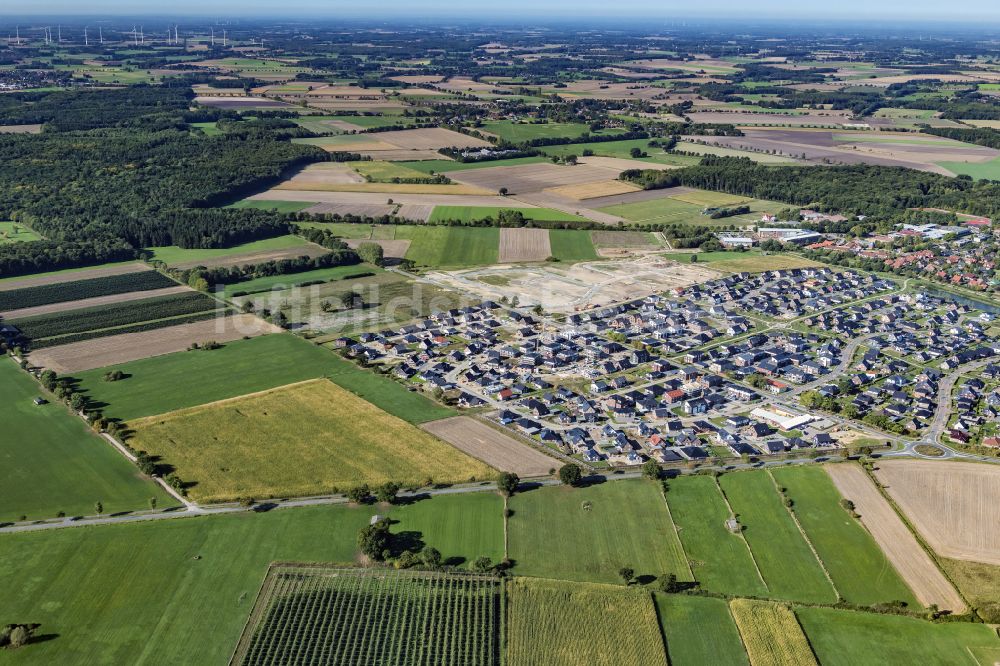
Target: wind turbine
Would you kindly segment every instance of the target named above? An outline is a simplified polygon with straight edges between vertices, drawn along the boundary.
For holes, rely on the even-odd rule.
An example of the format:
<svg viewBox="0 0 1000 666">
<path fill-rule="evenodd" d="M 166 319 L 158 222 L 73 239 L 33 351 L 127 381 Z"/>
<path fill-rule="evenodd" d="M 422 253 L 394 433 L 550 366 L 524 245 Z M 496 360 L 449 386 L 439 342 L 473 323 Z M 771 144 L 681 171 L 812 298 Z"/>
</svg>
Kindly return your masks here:
<svg viewBox="0 0 1000 666">
<path fill-rule="evenodd" d="M 102 46 L 104 44 L 103 35 L 103 31 L 102 26 L 99 26 L 100 42 Z"/>
<path fill-rule="evenodd" d="M 87 26 L 85 26 L 85 46 L 89 46 L 89 41 L 88 30 Z"/>
<path fill-rule="evenodd" d="M 211 27 L 211 44 L 213 48 L 215 45 L 214 27 L 215 26 Z"/>
</svg>

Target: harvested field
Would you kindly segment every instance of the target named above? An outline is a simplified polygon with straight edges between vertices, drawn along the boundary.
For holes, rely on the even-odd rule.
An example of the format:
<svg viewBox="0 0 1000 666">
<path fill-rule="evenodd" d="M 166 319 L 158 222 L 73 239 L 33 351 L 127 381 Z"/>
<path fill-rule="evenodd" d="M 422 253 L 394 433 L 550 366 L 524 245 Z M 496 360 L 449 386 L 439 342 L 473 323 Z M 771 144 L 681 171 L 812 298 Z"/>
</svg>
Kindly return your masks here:
<svg viewBox="0 0 1000 666">
<path fill-rule="evenodd" d="M 111 336 L 47 348 L 31 353 L 31 362 L 35 365 L 53 370 L 60 374 L 82 371 L 185 350 L 193 342 L 201 343 L 209 341 L 226 342 L 248 336 L 256 336 L 281 330 L 251 315 L 237 315 L 210 319 L 194 323 L 168 327 L 155 330 Z"/>
<path fill-rule="evenodd" d="M 205 106 L 222 109 L 252 109 L 256 108 L 269 109 L 289 108 L 291 105 L 285 102 L 255 97 L 221 97 L 197 96 L 194 101 L 200 105 Z"/>
<path fill-rule="evenodd" d="M 583 663 L 592 666 L 617 666 L 621 664 L 665 664 L 666 658 L 658 621 L 651 597 L 643 590 L 607 585 L 572 583 L 542 579 L 514 578 L 509 585 L 509 621 L 506 663 L 512 666 L 576 666 Z"/>
<path fill-rule="evenodd" d="M 693 111 L 689 115 L 694 123 L 718 123 L 740 125 L 775 125 L 824 126 L 837 126 L 851 122 L 849 112 L 815 113 L 802 114 L 798 113 L 760 113 L 741 111 Z"/>
<path fill-rule="evenodd" d="M 8 319 L 49 314 L 65 311 L 97 306 L 122 303 L 134 300 L 159 297 L 194 291 L 189 287 L 181 285 L 145 291 L 137 291 L 55 303 L 7 311 L 2 315 Z"/>
<path fill-rule="evenodd" d="M 269 190 L 262 193 L 251 196 L 249 200 L 274 200 L 299 201 L 319 203 L 381 205 L 387 205 L 388 198 L 392 198 L 395 204 L 408 205 L 440 205 L 482 207 L 499 207 L 510 208 L 510 199 L 496 195 L 490 196 L 424 194 L 391 194 L 372 192 L 332 192 L 277 190 Z M 519 202 L 517 207 L 533 207 Z"/>
<path fill-rule="evenodd" d="M 409 248 L 411 240 L 393 240 L 371 239 L 349 239 L 345 241 L 349 247 L 356 249 L 361 243 L 375 243 L 379 245 L 383 248 L 384 257 L 387 259 L 402 259 Z"/>
<path fill-rule="evenodd" d="M 557 464 L 556 460 L 476 419 L 464 416 L 460 416 L 426 423 L 420 427 L 467 454 L 485 463 L 496 470 L 512 472 L 523 478 L 527 477 L 544 476 Z"/>
<path fill-rule="evenodd" d="M 24 288 L 63 283 L 73 281 L 120 275 L 152 270 L 151 266 L 141 263 L 123 263 L 103 267 L 77 270 L 72 269 L 34 277 L 26 277 L 0 281 L 0 291 L 6 291 Z"/>
<path fill-rule="evenodd" d="M 537 262 L 543 261 L 551 255 L 551 249 L 548 229 L 514 228 L 502 228 L 500 232 L 499 263 Z"/>
<path fill-rule="evenodd" d="M 623 194 L 637 191 L 641 189 L 631 183 L 615 180 L 607 180 L 587 183 L 549 188 L 547 192 L 572 199 L 583 200 Z"/>
<path fill-rule="evenodd" d="M 549 163 L 536 163 L 515 166 L 497 167 L 458 171 L 446 171 L 445 175 L 455 181 L 483 188 L 496 193 L 503 186 L 512 194 L 534 192 L 562 186 L 606 181 L 617 176 L 612 170 L 581 164 L 574 166 L 562 166 Z"/>
<path fill-rule="evenodd" d="M 314 214 L 325 214 L 345 216 L 348 215 L 354 215 L 366 217 L 379 217 L 393 214 L 397 208 L 393 205 L 369 204 L 352 204 L 320 203 L 305 208 L 303 212 Z"/>
<path fill-rule="evenodd" d="M 601 156 L 596 156 L 579 157 L 578 162 L 585 165 L 607 169 L 618 172 L 634 169 L 670 170 L 674 166 L 650 162 L 617 157 Z"/>
<path fill-rule="evenodd" d="M 588 200 L 587 205 L 592 208 L 603 209 L 616 206 L 668 199 L 677 195 L 695 191 L 691 188 L 685 187 L 670 188 L 649 190 L 639 190 L 634 192 L 609 196 Z"/>
<path fill-rule="evenodd" d="M 0 134 L 37 134 L 41 132 L 41 124 L 25 124 L 23 125 L 0 125 Z"/>
<path fill-rule="evenodd" d="M 310 183 L 287 181 L 278 185 L 274 189 L 280 191 L 319 191 L 400 194 L 472 195 L 478 195 L 483 196 L 491 194 L 490 190 L 470 185 L 458 184 L 412 183 L 390 183 L 366 182 L 341 183 Z"/>
<path fill-rule="evenodd" d="M 222 501 L 245 497 L 265 498 L 322 494 L 366 483 L 376 485 L 391 481 L 419 486 L 429 477 L 442 484 L 492 478 L 494 470 L 328 380 L 317 379 L 128 423 L 136 431 L 131 444 L 171 462 L 181 477 L 197 484 L 188 491 L 198 501 Z"/>
<path fill-rule="evenodd" d="M 852 464 L 835 464 L 825 466 L 842 497 L 853 502 L 862 522 L 920 602 L 927 606 L 935 604 L 940 608 L 962 613 L 967 608 L 961 598 L 890 505 L 859 466 Z"/>
<path fill-rule="evenodd" d="M 923 538 L 938 554 L 949 558 L 1000 565 L 1000 521 L 996 509 L 1000 502 L 1000 469 L 991 465 L 961 462 L 940 463 L 916 460 L 894 460 L 879 462 L 876 476 Z"/>
<path fill-rule="evenodd" d="M 290 187 L 286 189 L 311 189 L 315 188 L 322 189 L 322 186 L 339 184 L 364 183 L 365 179 L 360 174 L 345 163 L 320 163 L 309 165 L 278 187 L 293 185 L 297 187 Z"/>
<path fill-rule="evenodd" d="M 429 219 L 434 210 L 435 206 L 428 204 L 402 204 L 396 214 L 403 219 L 425 222 Z"/>
<path fill-rule="evenodd" d="M 816 666 L 817 662 L 808 641 L 791 609 L 785 605 L 773 602 L 744 599 L 735 599 L 730 602 L 730 609 L 743 640 L 752 666 Z"/>
<path fill-rule="evenodd" d="M 488 142 L 457 132 L 440 128 L 424 128 L 418 129 L 390 131 L 373 134 L 344 135 L 296 140 L 294 142 L 315 145 L 332 152 L 344 151 L 349 152 L 412 151 L 434 151 L 446 147 L 490 147 Z M 436 159 L 441 156 L 435 153 Z"/>
<path fill-rule="evenodd" d="M 295 258 L 301 256 L 318 257 L 329 252 L 326 249 L 314 244 L 303 244 L 302 246 L 283 249 L 205 258 L 177 263 L 170 264 L 171 268 L 184 269 L 198 266 L 211 267 L 228 267 L 263 263 L 268 261 Z"/>
</svg>

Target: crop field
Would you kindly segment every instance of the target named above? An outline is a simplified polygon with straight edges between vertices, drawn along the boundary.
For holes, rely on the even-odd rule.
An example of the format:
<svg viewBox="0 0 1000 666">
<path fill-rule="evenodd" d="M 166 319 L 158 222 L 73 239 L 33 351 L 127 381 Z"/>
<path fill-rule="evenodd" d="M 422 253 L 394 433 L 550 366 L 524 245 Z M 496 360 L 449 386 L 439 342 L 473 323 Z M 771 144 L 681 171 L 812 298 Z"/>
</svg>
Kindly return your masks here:
<svg viewBox="0 0 1000 666">
<path fill-rule="evenodd" d="M 730 602 L 730 609 L 740 632 L 752 666 L 816 666 L 817 662 L 809 643 L 792 610 L 779 603 L 746 599 L 735 599 Z"/>
<path fill-rule="evenodd" d="M 67 269 L 33 274 L 25 276 L 16 276 L 0 278 L 0 293 L 11 290 L 48 285 L 115 275 L 132 274 L 152 270 L 148 265 L 137 262 L 117 262 L 97 266 Z"/>
<path fill-rule="evenodd" d="M 592 231 L 591 235 L 594 245 L 599 248 L 652 248 L 659 247 L 660 244 L 652 234 L 647 232 Z"/>
<path fill-rule="evenodd" d="M 551 250 L 549 238 L 549 231 L 545 229 L 519 228 L 501 228 L 498 262 L 503 263 L 532 262 L 542 261 L 551 256 Z"/>
<path fill-rule="evenodd" d="M 506 662 L 510 666 L 576 666 L 580 664 L 591 664 L 597 666 L 615 666 L 621 664 L 662 664 L 666 661 L 655 608 L 647 591 L 606 585 L 565 583 L 561 581 L 515 578 L 508 585 L 508 620 Z"/>
<path fill-rule="evenodd" d="M 463 222 L 484 220 L 488 218 L 496 219 L 502 210 L 511 210 L 519 212 L 528 220 L 547 221 L 585 221 L 583 217 L 553 209 L 544 208 L 494 207 L 460 206 L 449 206 L 439 205 L 434 207 L 433 211 L 429 219 L 431 223 L 449 220 L 459 220 Z"/>
<path fill-rule="evenodd" d="M 393 162 L 379 161 L 362 161 L 349 163 L 349 167 L 372 182 L 391 182 L 395 178 L 407 179 L 412 178 L 426 178 L 427 174 Z"/>
<path fill-rule="evenodd" d="M 134 301 L 155 299 L 179 295 L 196 293 L 188 286 L 175 283 L 171 286 L 164 288 L 94 297 L 71 301 L 66 301 L 6 311 L 3 315 L 6 319 L 14 320 L 33 319 L 43 316 L 48 316 L 66 311 L 102 307 L 116 306 Z M 86 338 L 90 335 L 84 331 L 66 336 L 69 340 Z"/>
<path fill-rule="evenodd" d="M 699 262 L 704 261 L 710 262 L 711 268 L 732 273 L 757 273 L 767 271 L 814 267 L 824 265 L 818 262 L 794 255 L 784 254 L 757 254 L 748 252 L 746 253 L 697 253 Z M 731 255 L 739 255 L 737 258 Z"/>
<path fill-rule="evenodd" d="M 293 142 L 319 146 L 328 151 L 335 152 L 356 152 L 370 154 L 377 160 L 384 157 L 400 159 L 420 159 L 415 155 L 411 158 L 396 158 L 396 154 L 408 151 L 434 151 L 446 147 L 490 147 L 489 143 L 471 136 L 441 128 L 416 129 L 381 132 L 370 134 L 342 135 L 314 138 L 294 139 Z"/>
<path fill-rule="evenodd" d="M 741 665 L 748 666 L 749 662 L 740 637 L 726 601 L 718 598 L 656 593 L 654 599 L 666 643 L 670 663 L 682 665 L 711 664 Z"/>
<path fill-rule="evenodd" d="M 504 583 L 495 577 L 417 571 L 342 569 L 313 566 L 277 565 L 270 569 L 233 659 L 232 664 L 313 664 L 344 665 L 378 663 L 406 665 L 435 664 L 462 666 L 499 666 L 501 662 Z"/>
<path fill-rule="evenodd" d="M 461 171 L 504 166 L 517 166 L 547 162 L 546 158 L 539 156 L 515 158 L 501 160 L 491 160 L 475 162 L 460 162 L 444 159 L 412 161 L 400 161 L 396 163 L 402 166 L 428 174 L 450 171 Z"/>
<path fill-rule="evenodd" d="M 499 235 L 499 228 L 453 227 L 434 226 L 426 227 L 408 226 L 397 229 L 397 239 L 411 239 L 411 245 L 405 257 L 419 265 L 430 266 L 468 266 L 496 264 L 498 259 Z"/>
<path fill-rule="evenodd" d="M 587 125 L 580 123 L 518 123 L 506 120 L 484 122 L 481 130 L 496 135 L 509 142 L 517 143 L 540 138 L 561 138 L 566 137 L 571 138 L 580 136 L 590 131 Z"/>
<path fill-rule="evenodd" d="M 725 500 L 710 476 L 681 477 L 670 482 L 667 500 L 695 577 L 705 589 L 718 592 L 759 596 L 768 596 L 768 589 L 758 574 L 748 546 L 742 537 L 727 530 L 725 522 L 730 516 Z"/>
<path fill-rule="evenodd" d="M 366 483 L 373 485 L 394 481 L 408 485 L 421 483 L 429 477 L 440 483 L 492 478 L 494 470 L 330 382 L 321 379 L 130 422 L 135 432 L 131 446 L 161 457 L 175 467 L 180 477 L 195 483 L 189 494 L 198 501 L 222 501 L 245 497 L 265 498 L 321 494 Z"/>
<path fill-rule="evenodd" d="M 83 339 L 71 334 L 93 333 L 90 337 L 113 334 L 115 328 L 170 318 L 176 316 L 214 311 L 218 306 L 218 302 L 202 293 L 194 292 L 184 293 L 74 310 L 10 320 L 32 341 L 32 347 L 38 348 Z"/>
<path fill-rule="evenodd" d="M 544 476 L 556 466 L 557 460 L 476 419 L 465 416 L 460 416 L 427 423 L 423 425 L 423 429 L 471 456 L 484 462 L 494 469 L 516 473 L 521 477 Z"/>
<path fill-rule="evenodd" d="M 548 189 L 549 193 L 572 199 L 583 200 L 625 194 L 641 190 L 637 186 L 618 180 L 605 180 L 586 183 L 560 186 Z"/>
<path fill-rule="evenodd" d="M 311 192 L 377 193 L 396 194 L 458 195 L 481 196 L 491 195 L 493 192 L 474 186 L 462 184 L 371 182 L 309 182 L 297 181 L 293 179 L 277 185 L 270 192 L 282 197 L 282 192 L 298 191 Z"/>
<path fill-rule="evenodd" d="M 1000 180 L 1000 158 L 995 158 L 988 161 L 980 162 L 942 161 L 935 163 L 938 165 L 957 175 L 967 175 L 975 179 L 981 179 Z"/>
<path fill-rule="evenodd" d="M 912 608 L 918 607 L 918 603 L 909 589 L 870 535 L 859 522 L 838 505 L 841 498 L 829 477 L 821 468 L 797 466 L 774 470 L 773 475 L 779 485 L 787 488 L 787 494 L 794 502 L 792 509 L 834 582 L 839 593 L 852 604 L 869 605 L 894 601 L 904 601 Z"/>
<path fill-rule="evenodd" d="M 273 200 L 258 200 L 246 199 L 231 205 L 230 208 L 252 208 L 273 211 L 280 213 L 290 213 L 299 212 L 314 205 L 310 202 L 304 202 Z"/>
<path fill-rule="evenodd" d="M 554 230 L 549 230 L 549 239 L 552 256 L 560 261 L 578 261 L 597 260 L 598 256 L 593 243 L 590 232 L 583 230 Z"/>
<path fill-rule="evenodd" d="M 995 663 L 1000 653 L 1000 642 L 995 631 L 986 625 L 957 622 L 938 624 L 905 617 L 823 608 L 798 608 L 796 613 L 816 655 L 823 666 L 880 666 L 886 664 L 915 664 L 941 666 L 961 664 L 968 666 L 982 666 Z"/>
<path fill-rule="evenodd" d="M 366 277 L 380 271 L 376 266 L 360 265 L 337 266 L 296 273 L 261 277 L 245 281 L 226 284 L 223 291 L 227 297 L 231 297 L 272 291 L 279 291 L 295 287 L 308 286 L 321 282 L 335 282 L 341 280 Z"/>
<path fill-rule="evenodd" d="M 863 524 L 868 530 L 894 567 L 923 606 L 937 604 L 939 608 L 960 612 L 966 609 L 965 603 L 938 568 L 891 506 L 860 467 L 853 464 L 832 464 L 825 466 L 836 488 L 844 498 L 853 502 Z"/>
<path fill-rule="evenodd" d="M 703 190 L 692 190 L 692 191 L 680 194 L 673 195 L 672 198 L 676 200 L 704 207 L 729 207 L 751 202 L 753 199 L 741 196 L 718 192 Z"/>
<path fill-rule="evenodd" d="M 914 460 L 880 462 L 876 475 L 894 500 L 927 543 L 940 555 L 950 558 L 1000 565 L 1000 535 L 993 507 L 1000 501 L 1000 475 L 994 466 L 959 462 L 944 465 Z"/>
<path fill-rule="evenodd" d="M 0 221 L 0 245 L 10 243 L 41 240 L 41 236 L 22 224 L 6 221 Z"/>
<path fill-rule="evenodd" d="M 750 471 L 725 474 L 719 478 L 719 483 L 743 528 L 743 532 L 769 590 L 769 596 L 784 599 L 821 603 L 835 603 L 839 597 L 826 577 L 821 564 L 813 554 L 808 543 L 785 508 L 770 476 L 766 472 Z"/>
<path fill-rule="evenodd" d="M 673 166 L 677 167 L 695 165 L 700 161 L 700 157 L 668 153 L 659 148 L 649 146 L 649 139 L 633 139 L 618 141 L 596 142 L 589 142 L 539 147 L 541 151 L 547 155 L 563 157 L 569 155 L 581 156 L 587 150 L 592 151 L 594 155 L 624 159 L 636 159 L 647 164 L 647 168 L 655 168 L 656 165 Z M 634 148 L 646 153 L 648 157 L 632 158 L 631 152 Z"/>
<path fill-rule="evenodd" d="M 570 490 L 563 488 L 543 488 L 515 494 L 509 503 L 513 513 L 509 523 L 511 556 L 518 564 L 518 572 L 527 575 L 597 582 L 619 581 L 617 573 L 622 566 L 632 567 L 638 576 L 657 576 L 672 572 L 681 580 L 690 580 L 686 558 L 657 485 L 642 481 L 616 481 Z"/>
<path fill-rule="evenodd" d="M 34 307 L 69 301 L 77 301 L 89 298 L 158 289 L 177 286 L 177 282 L 155 271 L 141 271 L 139 272 L 29 287 L 19 289 L 0 291 L 0 312 Z"/>
<path fill-rule="evenodd" d="M 308 245 L 301 237 L 290 235 L 285 235 L 226 248 L 188 249 L 172 246 L 149 248 L 152 252 L 152 258 L 172 266 L 174 265 L 213 261 L 239 255 L 246 255 L 292 249 Z"/>
<path fill-rule="evenodd" d="M 201 344 L 212 341 L 219 343 L 276 332 L 280 329 L 252 315 L 217 316 L 211 312 L 139 324 L 110 331 L 103 337 L 92 337 L 88 334 L 80 334 L 91 339 L 46 348 L 31 352 L 31 360 L 35 365 L 51 369 L 61 374 L 74 373 L 185 350 L 193 343 Z"/>
<path fill-rule="evenodd" d="M 100 404 L 108 415 L 128 421 L 235 397 L 326 375 L 333 372 L 344 362 L 327 350 L 309 343 L 292 334 L 276 334 L 229 342 L 216 350 L 184 351 L 74 374 L 82 390 L 93 403 Z M 103 375 L 114 370 L 120 370 L 126 378 L 113 382 L 103 381 Z"/>
<path fill-rule="evenodd" d="M 139 474 L 137 469 L 68 410 L 49 395 L 50 404 L 36 405 L 31 400 L 43 393 L 33 379 L 8 359 L 0 359 L 0 420 L 4 433 L 0 443 L 0 522 L 17 520 L 22 516 L 32 519 L 53 518 L 61 511 L 70 516 L 93 514 L 95 502 L 100 501 L 108 513 L 148 508 L 148 498 L 156 497 L 162 508 L 174 503 L 157 485 Z"/>
</svg>

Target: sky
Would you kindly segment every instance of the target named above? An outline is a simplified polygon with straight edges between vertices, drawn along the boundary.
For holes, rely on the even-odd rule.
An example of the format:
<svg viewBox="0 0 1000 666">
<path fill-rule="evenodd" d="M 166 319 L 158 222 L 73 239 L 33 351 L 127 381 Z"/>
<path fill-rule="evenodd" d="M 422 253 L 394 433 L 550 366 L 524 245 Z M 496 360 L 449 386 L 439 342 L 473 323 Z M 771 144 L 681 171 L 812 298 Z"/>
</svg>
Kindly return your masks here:
<svg viewBox="0 0 1000 666">
<path fill-rule="evenodd" d="M 105 15 L 209 16 L 232 18 L 270 17 L 367 17 L 375 19 L 408 18 L 444 19 L 475 18 L 563 18 L 579 20 L 602 18 L 682 20 L 686 18 L 755 19 L 830 19 L 854 21 L 900 18 L 909 21 L 988 22 L 1000 24 L 1000 0 L 963 0 L 955 5 L 934 0 L 703 0 L 697 2 L 669 0 L 502 0 L 498 3 L 452 0 L 266 0 L 173 0 L 166 2 L 143 0 L 33 0 L 23 3 L 13 0 L 0 9 L 0 17 L 12 14 L 15 6 L 18 14 Z"/>
</svg>

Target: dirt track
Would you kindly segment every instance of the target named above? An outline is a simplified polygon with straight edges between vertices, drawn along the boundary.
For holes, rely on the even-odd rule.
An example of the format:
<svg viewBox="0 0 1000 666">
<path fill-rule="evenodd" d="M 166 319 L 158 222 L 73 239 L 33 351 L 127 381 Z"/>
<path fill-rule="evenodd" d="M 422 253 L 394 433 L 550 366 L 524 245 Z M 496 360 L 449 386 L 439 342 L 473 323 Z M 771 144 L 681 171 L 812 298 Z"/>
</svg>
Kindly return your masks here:
<svg viewBox="0 0 1000 666">
<path fill-rule="evenodd" d="M 238 339 L 245 336 L 254 337 L 267 333 L 278 332 L 278 328 L 251 315 L 238 315 L 141 332 L 116 335 L 48 348 L 31 353 L 30 360 L 34 365 L 54 370 L 58 373 L 78 372 L 141 359 L 185 350 L 193 342 L 203 343 L 210 341 L 224 342 Z"/>
<path fill-rule="evenodd" d="M 537 262 L 546 260 L 552 254 L 549 233 L 547 229 L 512 228 L 502 228 L 500 232 L 499 263 Z"/>
<path fill-rule="evenodd" d="M 149 265 L 137 263 L 128 263 L 101 268 L 88 269 L 66 272 L 61 272 L 57 274 L 37 277 L 27 277 L 0 283 L 0 291 L 4 291 L 37 286 L 119 275 L 144 271 L 153 270 Z"/>
<path fill-rule="evenodd" d="M 471 417 L 459 416 L 423 424 L 421 428 L 443 440 L 463 452 L 482 461 L 497 470 L 513 472 L 522 477 L 543 476 L 548 475 L 550 469 L 557 467 L 557 460 L 538 451 Z"/>
<path fill-rule="evenodd" d="M 993 465 L 959 462 L 939 462 L 915 460 L 880 461 L 876 474 L 891 496 L 927 543 L 940 555 L 950 558 L 1000 565 L 1000 515 L 996 512 L 1000 501 L 1000 469 Z"/>
<path fill-rule="evenodd" d="M 959 612 L 965 611 L 966 605 L 885 498 L 881 494 L 862 469 L 853 463 L 841 463 L 824 466 L 843 497 L 853 502 L 865 526 L 920 602 L 926 606 L 936 604 L 939 608 Z"/>
<path fill-rule="evenodd" d="M 178 285 L 173 287 L 152 290 L 131 292 L 56 303 L 10 311 L 2 313 L 4 318 L 11 319 L 47 314 L 96 306 L 127 302 L 127 301 L 165 296 L 189 291 L 193 291 L 189 286 Z"/>
</svg>

